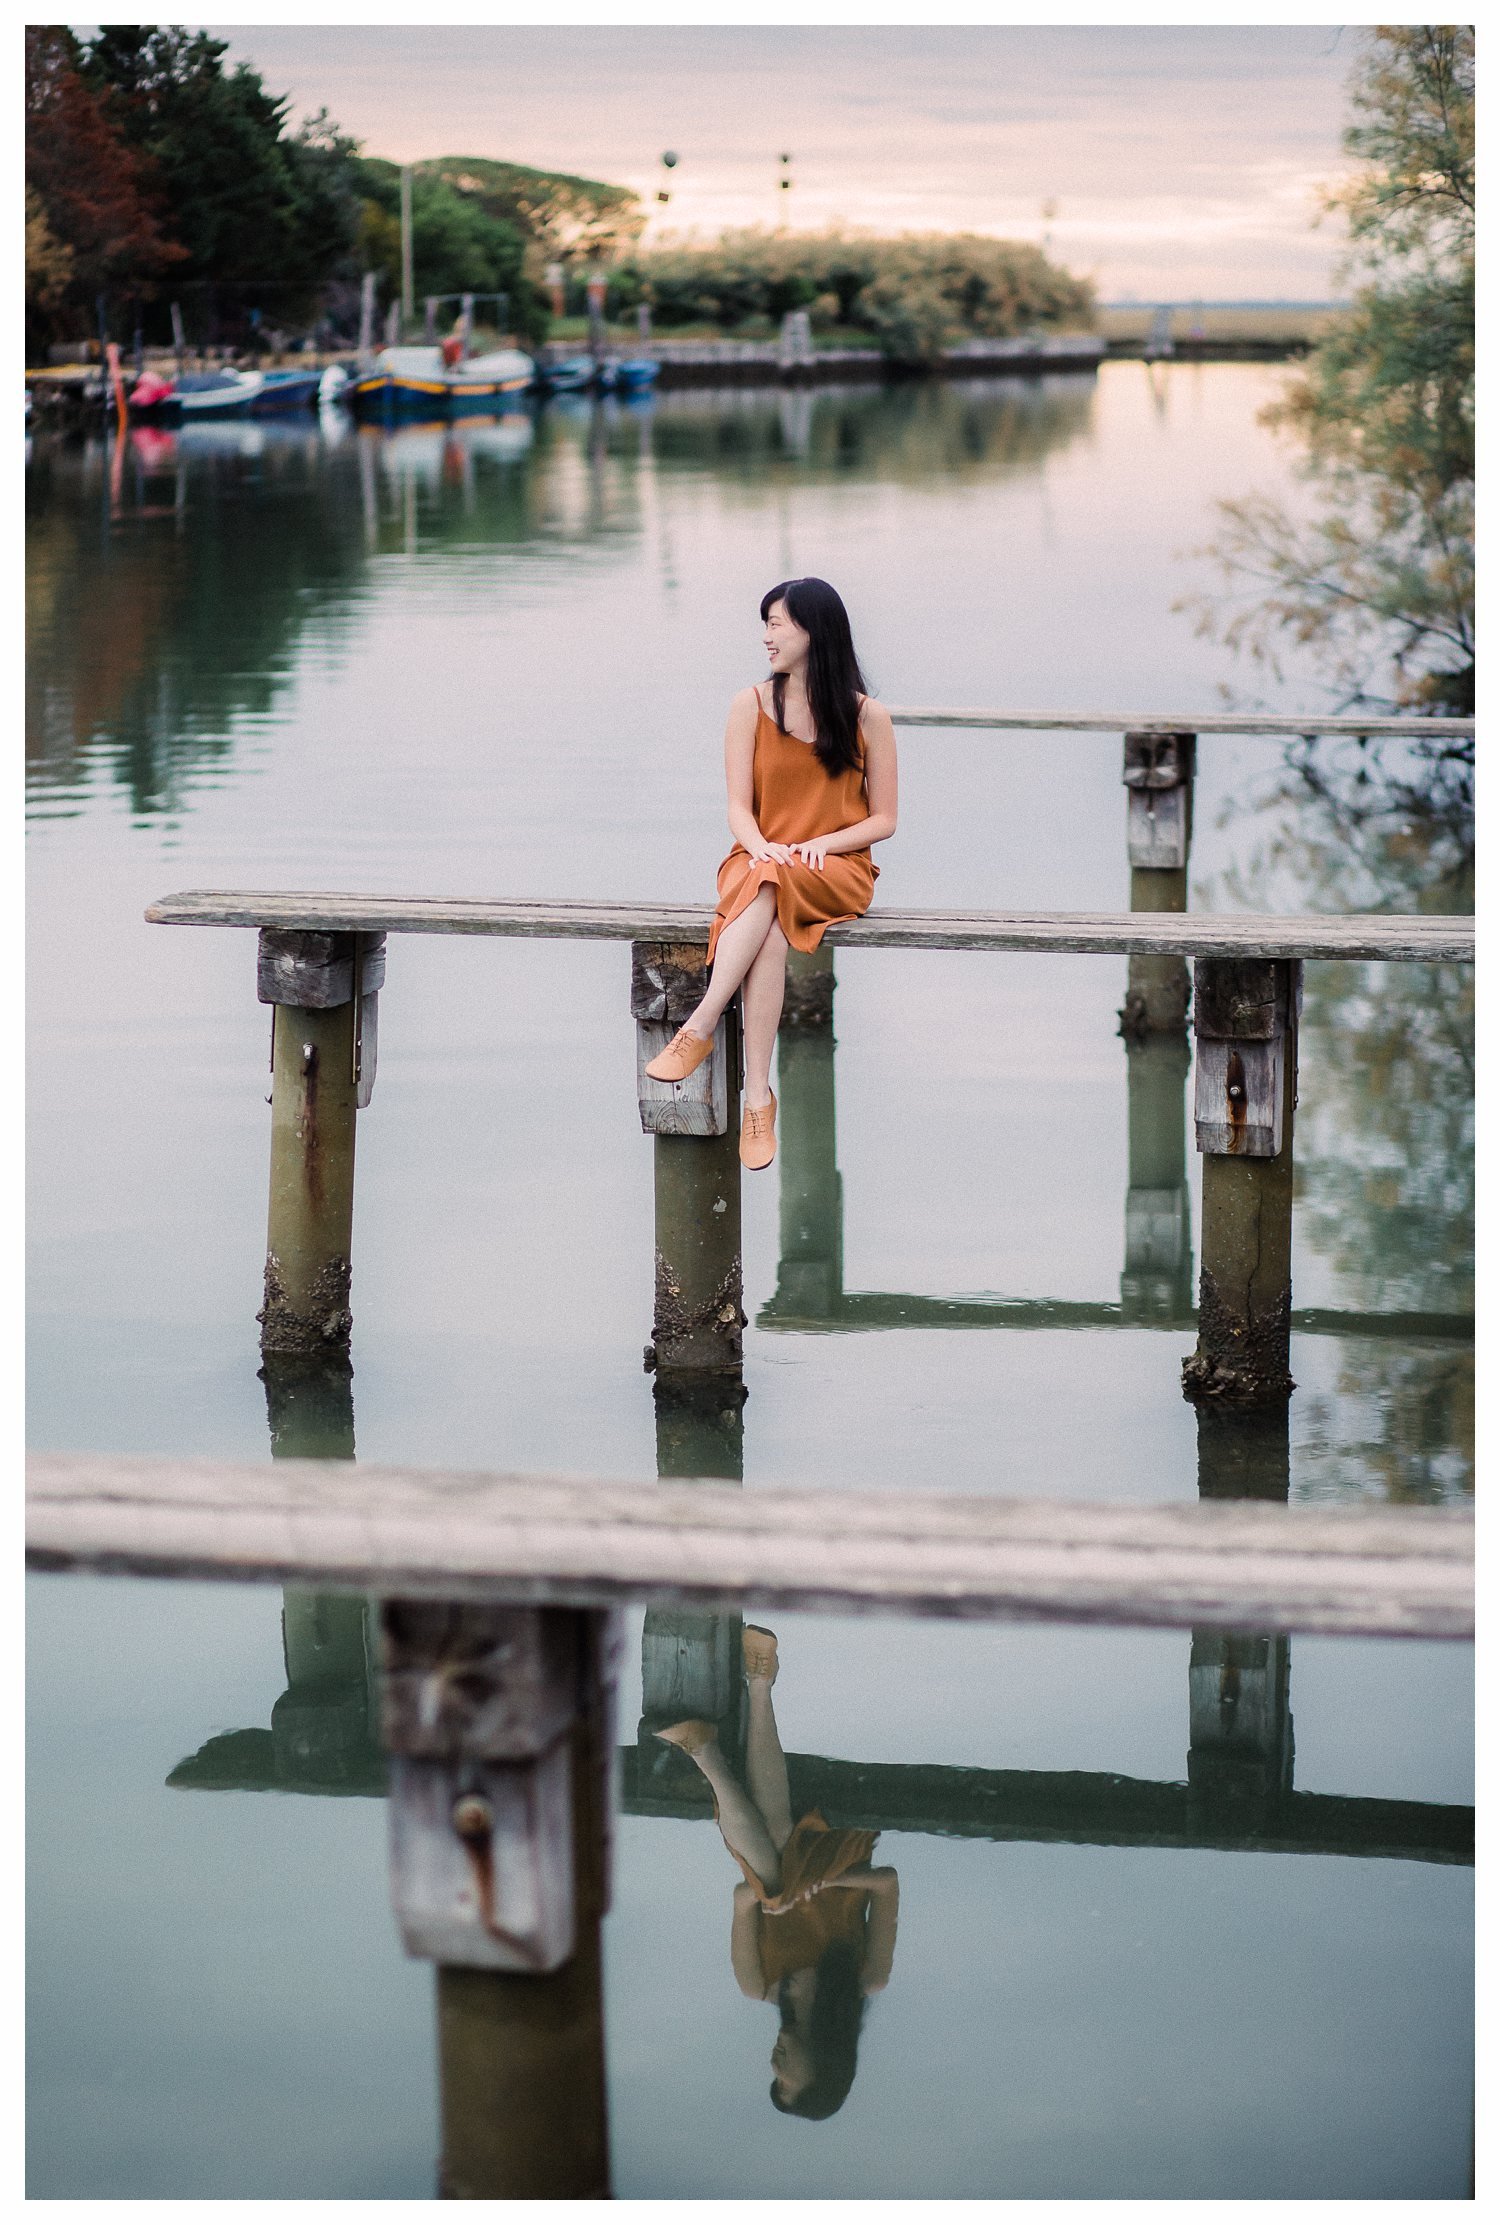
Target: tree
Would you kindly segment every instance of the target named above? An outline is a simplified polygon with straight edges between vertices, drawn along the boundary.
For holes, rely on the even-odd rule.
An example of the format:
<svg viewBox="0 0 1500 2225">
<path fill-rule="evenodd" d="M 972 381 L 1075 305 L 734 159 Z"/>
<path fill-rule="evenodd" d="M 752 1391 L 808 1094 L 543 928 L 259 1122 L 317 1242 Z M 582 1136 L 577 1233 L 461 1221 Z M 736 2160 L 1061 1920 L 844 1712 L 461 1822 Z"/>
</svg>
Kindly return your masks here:
<svg viewBox="0 0 1500 2225">
<path fill-rule="evenodd" d="M 347 174 L 354 147 L 321 115 L 293 136 L 286 129 L 289 101 L 268 94 L 258 74 L 245 63 L 225 70 L 226 43 L 180 26 L 115 25 L 102 28 L 87 49 L 85 68 L 89 81 L 112 97 L 127 138 L 153 164 L 186 255 L 181 275 L 185 280 L 309 282 L 350 270 L 359 210 Z"/>
<path fill-rule="evenodd" d="M 1216 550 L 1230 587 L 1229 606 L 1205 609 L 1203 623 L 1275 670 L 1284 642 L 1309 650 L 1342 708 L 1359 707 L 1470 715 L 1474 702 L 1473 535 L 1474 417 L 1474 35 L 1471 27 L 1381 26 L 1369 36 L 1350 85 L 1354 119 L 1344 137 L 1357 168 L 1327 202 L 1349 225 L 1347 276 L 1357 284 L 1352 307 L 1268 418 L 1303 443 L 1303 470 L 1318 500 L 1311 522 L 1298 523 L 1277 503 L 1261 497 L 1224 505 L 1227 528 Z M 1471 748 L 1433 743 L 1420 754 L 1451 803 L 1466 803 L 1464 772 Z"/>
<path fill-rule="evenodd" d="M 129 143 L 119 111 L 107 93 L 85 81 L 82 48 L 65 26 L 26 28 L 27 305 L 52 312 L 71 305 L 76 315 L 100 288 L 122 279 L 147 281 L 182 255 L 169 236 L 160 209 L 157 177 L 148 159 Z"/>
</svg>

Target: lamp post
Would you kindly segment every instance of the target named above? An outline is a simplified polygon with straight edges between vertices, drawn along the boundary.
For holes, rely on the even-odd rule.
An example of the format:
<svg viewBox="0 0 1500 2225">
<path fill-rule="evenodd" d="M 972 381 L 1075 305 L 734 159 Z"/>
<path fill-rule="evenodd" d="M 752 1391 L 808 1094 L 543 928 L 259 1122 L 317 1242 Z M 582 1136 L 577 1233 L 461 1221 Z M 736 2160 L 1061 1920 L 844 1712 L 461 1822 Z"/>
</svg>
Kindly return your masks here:
<svg viewBox="0 0 1500 2225">
<path fill-rule="evenodd" d="M 778 230 L 785 230 L 785 212 L 787 204 L 783 198 L 792 188 L 793 181 L 790 169 L 793 158 L 789 152 L 782 152 L 778 158 L 780 173 L 778 177 L 778 211 L 777 226 Z"/>
</svg>

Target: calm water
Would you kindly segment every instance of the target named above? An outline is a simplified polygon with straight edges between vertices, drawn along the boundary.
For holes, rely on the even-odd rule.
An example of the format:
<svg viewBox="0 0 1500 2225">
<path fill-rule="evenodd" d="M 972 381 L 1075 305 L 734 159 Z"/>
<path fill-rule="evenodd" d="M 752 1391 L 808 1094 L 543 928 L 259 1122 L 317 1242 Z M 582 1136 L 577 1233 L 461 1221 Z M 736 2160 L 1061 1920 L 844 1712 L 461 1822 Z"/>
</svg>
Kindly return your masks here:
<svg viewBox="0 0 1500 2225">
<path fill-rule="evenodd" d="M 146 928 L 144 904 L 177 887 L 262 886 L 703 899 L 723 851 L 719 740 L 727 695 L 759 670 L 757 598 L 776 577 L 817 570 L 845 592 L 874 684 L 889 700 L 1095 709 L 1192 709 L 1245 677 L 1172 606 L 1206 584 L 1213 497 L 1289 486 L 1289 463 L 1255 421 L 1279 374 L 1255 367 L 1108 367 L 1094 378 L 785 396 L 674 394 L 647 408 L 400 433 L 208 427 L 31 459 L 31 1443 L 270 1457 L 254 1330 L 264 1244 L 267 1032 L 247 933 Z M 778 2116 L 766 2100 L 775 2013 L 738 1996 L 727 1960 L 732 1865 L 708 1820 L 627 1813 L 608 1949 L 613 2139 L 621 2195 L 1458 2195 L 1468 2180 L 1468 1870 L 1430 1861 L 1012 1840 L 890 1829 L 880 1847 L 903 1881 L 895 1976 L 868 2013 L 850 2100 L 822 2125 Z M 32 1580 L 32 2193 L 43 2195 L 428 2195 L 436 2140 L 430 1973 L 403 1960 L 385 1905 L 383 1803 L 164 1782 L 218 1733 L 268 1730 L 287 1681 L 273 1593 L 50 1578 Z M 623 949 L 410 937 L 393 942 L 356 1204 L 354 1429 L 362 1458 L 650 1476 L 658 1458 L 649 1381 L 651 1159 L 637 1122 Z M 1122 961 L 840 952 L 836 1059 L 822 1071 L 821 1211 L 842 1221 L 842 1291 L 909 1300 L 989 1296 L 1120 1306 L 1128 1164 Z M 1176 1375 L 1190 1335 L 1109 1317 L 1095 1327 L 786 1329 L 776 1173 L 746 1185 L 744 1481 L 1192 1499 L 1199 1451 Z M 1462 979 L 1438 969 L 1308 968 L 1294 1303 L 1339 1312 L 1469 1310 L 1472 1080 Z M 1190 1739 L 1189 1635 L 976 1631 L 786 1617 L 778 1702 L 788 1749 L 851 1761 L 1185 1780 Z M 1127 897 L 1116 738 L 905 732 L 902 832 L 883 854 L 882 902 L 1117 908 Z M 1471 1364 L 1464 1344 L 1322 1334 L 1293 1339 L 1292 1497 L 1456 1499 L 1472 1489 Z M 1298 1792 L 1443 1804 L 1470 1800 L 1466 1650 L 1296 1641 L 1290 1679 Z M 1272 743 L 1202 745 L 1193 900 L 1335 908 L 1342 886 L 1295 813 L 1251 809 L 1280 762 Z M 1294 672 L 1267 700 L 1310 708 L 1318 693 Z"/>
</svg>

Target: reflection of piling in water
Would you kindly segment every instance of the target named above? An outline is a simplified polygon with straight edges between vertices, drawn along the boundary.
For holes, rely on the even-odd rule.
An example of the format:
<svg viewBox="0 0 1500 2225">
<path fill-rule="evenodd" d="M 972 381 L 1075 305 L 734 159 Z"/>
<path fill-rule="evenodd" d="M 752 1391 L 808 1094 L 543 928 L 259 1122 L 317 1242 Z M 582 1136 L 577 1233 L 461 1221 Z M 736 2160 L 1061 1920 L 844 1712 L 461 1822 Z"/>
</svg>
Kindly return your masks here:
<svg viewBox="0 0 1500 2225">
<path fill-rule="evenodd" d="M 1289 1687 L 1290 1662 L 1288 1638 L 1281 1636 L 1193 1632 L 1189 1670 L 1190 1745 L 1188 1759 L 1190 1827 L 1205 1828 L 1211 1820 L 1227 1824 L 1237 1815 L 1249 1826 L 1260 1823 L 1293 1788 L 1293 1735 Z"/>
<path fill-rule="evenodd" d="M 1192 1311 L 1190 1194 L 1186 1176 L 1185 1080 L 1191 1063 L 1186 1037 L 1162 1032 L 1127 1040 L 1128 1134 L 1128 1185 L 1125 1209 L 1125 1257 L 1121 1285 L 1122 1310 L 1128 1318 L 1181 1318 Z"/>
<path fill-rule="evenodd" d="M 271 1731 L 276 1781 L 283 1786 L 364 1787 L 379 1773 L 378 1674 L 370 1633 L 367 1601 L 361 1596 L 289 1588 L 283 1594 L 282 1632 L 287 1688 L 271 1709 Z"/>
<path fill-rule="evenodd" d="M 259 1373 L 266 1390 L 267 1413 L 273 1458 L 354 1459 L 355 1453 L 352 1368 L 347 1356 L 337 1353 L 326 1357 L 268 1352 Z"/>
<path fill-rule="evenodd" d="M 282 1633 L 287 1689 L 274 1704 L 271 1717 L 271 1750 L 275 1782 L 290 1787 L 363 1788 L 381 1775 L 378 1673 L 366 1599 L 360 1596 L 289 1587 L 283 1593 Z M 354 1459 L 352 1372 L 347 1358 L 267 1353 L 260 1372 L 266 1391 L 273 1459 Z"/>
<path fill-rule="evenodd" d="M 1200 1402 L 1197 1409 L 1198 1455 L 1198 1487 L 1200 1499 L 1255 1499 L 1285 1504 L 1289 1497 L 1289 1402 L 1282 1400 L 1257 1408 L 1242 1409 Z"/>
<path fill-rule="evenodd" d="M 1193 1631 L 1189 1671 L 1189 1820 L 1196 1829 L 1266 1826 L 1293 1785 L 1293 1736 L 1290 1703 L 1290 1646 L 1285 1635 Z M 1289 1497 L 1289 1406 L 1286 1398 L 1249 1408 L 1200 1403 L 1197 1411 L 1200 1499 L 1253 1499 L 1285 1504 Z"/>
<path fill-rule="evenodd" d="M 836 1156 L 835 1038 L 833 1032 L 834 975 L 831 949 L 822 946 L 812 954 L 789 954 L 787 991 L 778 1043 L 780 1230 L 777 1289 L 768 1310 L 807 1320 L 830 1319 L 837 1308 L 843 1289 L 842 1191 Z"/>
<path fill-rule="evenodd" d="M 645 1614 L 642 1641 L 642 1715 L 637 1735 L 645 1769 L 663 1777 L 697 1776 L 689 1757 L 655 1739 L 654 1731 L 693 1716 L 718 1722 L 725 1751 L 737 1752 L 742 1738 L 742 1618 L 737 1614 L 717 1614 L 687 1609 L 652 1607 Z M 716 1478 L 740 1483 L 743 1477 L 743 1385 L 735 1378 L 713 1377 L 692 1382 L 658 1375 L 655 1387 L 658 1476 L 663 1480 Z"/>
</svg>

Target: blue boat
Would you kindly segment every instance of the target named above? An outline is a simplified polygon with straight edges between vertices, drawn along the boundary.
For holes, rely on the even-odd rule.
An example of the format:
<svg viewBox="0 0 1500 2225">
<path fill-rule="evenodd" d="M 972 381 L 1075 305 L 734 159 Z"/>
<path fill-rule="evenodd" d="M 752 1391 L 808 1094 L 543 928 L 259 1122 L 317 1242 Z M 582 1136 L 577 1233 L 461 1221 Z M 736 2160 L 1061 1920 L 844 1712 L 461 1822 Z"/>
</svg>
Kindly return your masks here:
<svg viewBox="0 0 1500 2225">
<path fill-rule="evenodd" d="M 439 346 L 392 346 L 380 351 L 372 368 L 354 379 L 347 396 L 357 415 L 391 422 L 397 419 L 433 419 L 475 412 L 494 414 L 508 407 L 510 399 L 528 389 L 536 373 L 532 360 L 517 349 L 503 349 L 448 365 Z"/>
<path fill-rule="evenodd" d="M 596 366 L 592 357 L 581 356 L 550 365 L 538 371 L 538 383 L 543 391 L 549 393 L 585 392 L 593 385 L 596 377 Z"/>
<path fill-rule="evenodd" d="M 317 370 L 289 370 L 269 370 L 264 373 L 261 391 L 250 403 L 251 414 L 259 415 L 286 410 L 309 409 L 317 406 L 323 373 Z"/>
<path fill-rule="evenodd" d="M 661 369 L 661 363 L 653 359 L 640 358 L 620 361 L 613 365 L 615 391 L 622 394 L 639 394 L 653 387 Z"/>
</svg>

